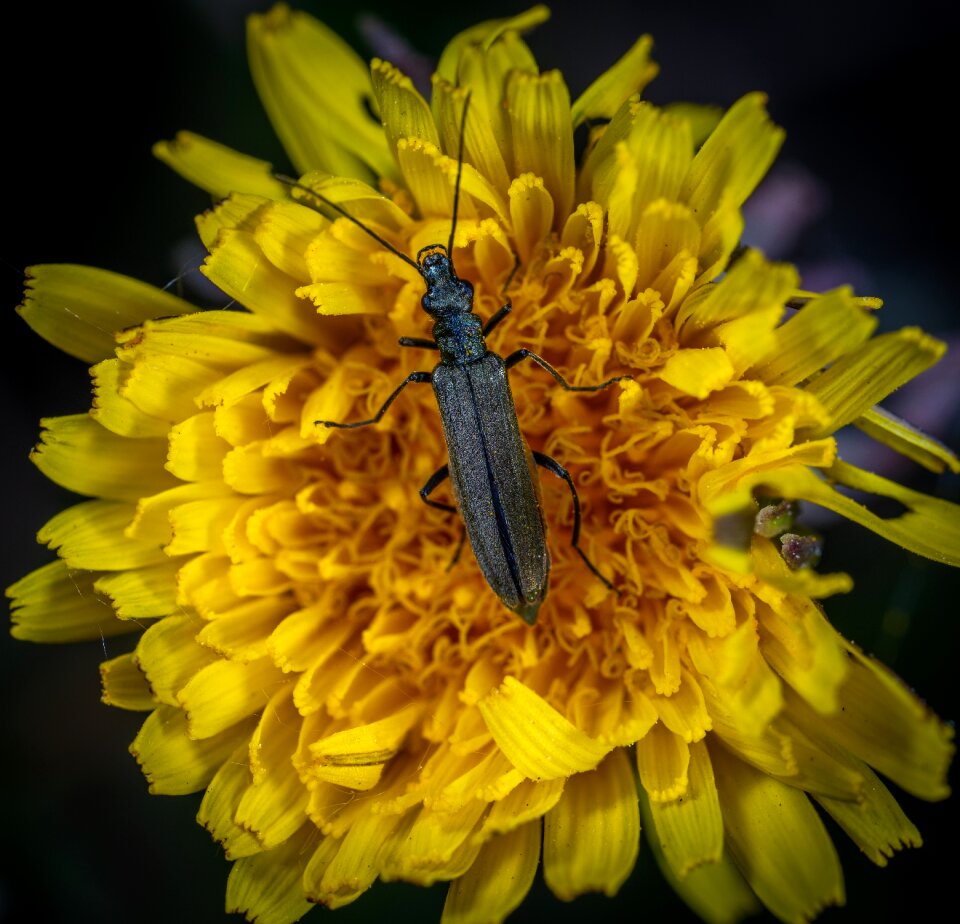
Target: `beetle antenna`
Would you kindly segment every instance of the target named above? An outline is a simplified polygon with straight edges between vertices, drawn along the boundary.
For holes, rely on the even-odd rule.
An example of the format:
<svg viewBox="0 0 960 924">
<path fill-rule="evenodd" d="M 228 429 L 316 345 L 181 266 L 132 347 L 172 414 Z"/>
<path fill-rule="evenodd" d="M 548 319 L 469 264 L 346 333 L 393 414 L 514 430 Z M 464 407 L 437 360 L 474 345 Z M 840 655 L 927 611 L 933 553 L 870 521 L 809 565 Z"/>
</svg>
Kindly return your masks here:
<svg viewBox="0 0 960 924">
<path fill-rule="evenodd" d="M 465 127 L 470 98 L 469 91 L 465 97 L 461 118 L 458 151 L 458 163 L 454 194 L 452 222 L 447 250 L 451 265 L 453 268 L 453 246 L 457 217 L 463 163 L 463 155 Z"/>
<path fill-rule="evenodd" d="M 280 182 L 292 188 L 300 190 L 313 196 L 354 224 L 392 253 L 416 269 L 419 274 L 421 271 L 419 265 L 411 258 L 399 250 L 336 203 L 309 187 L 286 175 L 275 173 L 273 177 Z M 295 199 L 294 201 L 323 215 L 323 211 L 315 205 L 302 199 Z"/>
</svg>

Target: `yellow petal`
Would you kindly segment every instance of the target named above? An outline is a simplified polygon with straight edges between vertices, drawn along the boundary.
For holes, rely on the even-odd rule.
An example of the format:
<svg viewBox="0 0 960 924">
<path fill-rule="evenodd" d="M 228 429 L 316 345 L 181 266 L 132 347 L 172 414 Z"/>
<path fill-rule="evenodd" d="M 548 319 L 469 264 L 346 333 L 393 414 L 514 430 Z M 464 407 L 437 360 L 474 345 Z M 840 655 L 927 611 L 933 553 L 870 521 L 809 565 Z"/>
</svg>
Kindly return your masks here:
<svg viewBox="0 0 960 924">
<path fill-rule="evenodd" d="M 161 141 L 154 145 L 153 154 L 189 182 L 205 190 L 219 200 L 233 193 L 247 193 L 272 198 L 285 198 L 287 188 L 274 178 L 271 164 L 244 154 L 191 132 L 181 131 L 170 141 Z"/>
<path fill-rule="evenodd" d="M 254 82 L 277 134 L 300 174 L 316 168 L 332 174 L 370 179 L 380 176 L 396 179 L 395 169 L 380 126 L 368 113 L 363 101 L 371 95 L 370 77 L 365 63 L 339 36 L 311 16 L 278 3 L 269 13 L 248 17 L 248 59 Z"/>
<path fill-rule="evenodd" d="M 216 434 L 214 412 L 206 412 L 189 417 L 170 429 L 168 457 L 165 468 L 178 478 L 185 481 L 203 481 L 220 477 L 223 458 L 229 448 L 228 444 Z"/>
<path fill-rule="evenodd" d="M 283 331 L 307 343 L 323 343 L 326 336 L 321 319 L 313 312 L 305 309 L 303 302 L 295 294 L 295 282 L 266 259 L 260 247 L 249 233 L 238 231 L 225 231 L 217 238 L 217 243 L 201 269 L 210 280 L 232 298 Z"/>
<path fill-rule="evenodd" d="M 607 245 L 607 265 L 605 269 L 605 275 L 614 277 L 618 280 L 625 295 L 629 297 L 633 294 L 638 276 L 638 266 L 637 257 L 634 249 L 615 233 L 611 233 L 608 238 Z"/>
<path fill-rule="evenodd" d="M 695 150 L 700 148 L 717 126 L 724 115 L 724 111 L 721 107 L 713 105 L 684 102 L 670 103 L 665 108 L 667 112 L 688 122 L 691 128 L 691 136 Z"/>
<path fill-rule="evenodd" d="M 226 610 L 202 629 L 196 637 L 199 643 L 210 647 L 226 658 L 236 662 L 249 662 L 266 656 L 268 652 L 267 640 L 280 621 L 289 613 L 295 602 L 285 597 L 268 596 L 262 599 L 248 600 L 238 606 Z"/>
<path fill-rule="evenodd" d="M 448 891 L 440 924 L 498 924 L 519 907 L 532 885 L 540 856 L 540 838 L 541 822 L 537 819 L 517 827 L 508 833 L 493 838 L 484 844 L 474 862 L 466 873 L 453 881 Z"/>
<path fill-rule="evenodd" d="M 226 408 L 236 404 L 273 380 L 294 374 L 309 365 L 310 361 L 307 355 L 299 354 L 290 356 L 280 355 L 244 367 L 224 377 L 201 392 L 197 399 L 199 405 Z M 234 445 L 254 439 L 267 436 L 269 432 L 258 432 L 248 437 L 242 437 L 231 440 L 225 430 L 224 423 L 225 415 L 221 414 L 215 417 L 215 433 Z M 262 413 L 262 404 L 259 409 Z"/>
<path fill-rule="evenodd" d="M 439 147 L 440 139 L 429 107 L 410 79 L 394 66 L 375 57 L 370 66 L 373 90 L 384 129 L 388 146 L 396 158 L 397 142 L 402 138 L 416 138 Z"/>
<path fill-rule="evenodd" d="M 41 528 L 37 535 L 38 542 L 48 545 L 71 568 L 78 569 L 116 571 L 158 564 L 166 558 L 159 545 L 130 539 L 123 534 L 133 518 L 135 508 L 132 504 L 112 501 L 94 500 L 69 507 L 57 514 Z"/>
<path fill-rule="evenodd" d="M 734 368 L 725 350 L 719 347 L 711 347 L 699 349 L 681 349 L 674 353 L 663 366 L 659 377 L 680 391 L 698 398 L 706 398 L 710 393 L 726 386 L 734 376 Z"/>
<path fill-rule="evenodd" d="M 725 636 L 734 631 L 736 627 L 736 613 L 729 587 L 712 569 L 704 569 L 704 573 L 698 576 L 707 592 L 702 601 L 685 601 L 684 610 L 691 620 L 712 638 Z"/>
<path fill-rule="evenodd" d="M 762 93 L 752 93 L 743 97 L 728 110 L 717 127 L 700 148 L 689 170 L 683 199 L 703 223 L 722 208 L 737 208 L 752 192 L 771 164 L 784 138 L 784 132 L 770 122 L 764 109 L 766 98 Z"/>
<path fill-rule="evenodd" d="M 231 860 L 261 852 L 263 848 L 253 835 L 239 826 L 234 819 L 241 796 L 251 784 L 251 775 L 248 763 L 249 742 L 243 742 L 217 772 L 206 789 L 197 816 L 198 823 L 208 830 L 212 836 L 224 849 L 226 858 Z"/>
<path fill-rule="evenodd" d="M 334 698 L 338 699 L 363 669 L 363 661 L 350 651 L 339 651 L 332 652 L 329 658 L 317 661 L 299 677 L 294 694 L 294 699 L 302 715 L 308 715 L 324 707 L 330 707 Z"/>
<path fill-rule="evenodd" d="M 226 609 L 241 602 L 241 598 L 236 594 L 230 580 L 231 562 L 227 556 L 205 553 L 186 560 L 178 575 L 178 601 L 185 606 L 192 606 L 200 616 L 206 619 L 214 618 Z"/>
<path fill-rule="evenodd" d="M 145 413 L 170 423 L 187 417 L 196 412 L 196 398 L 205 387 L 220 378 L 219 371 L 186 358 L 160 355 L 148 357 L 137 362 L 124 378 L 120 394 Z"/>
<path fill-rule="evenodd" d="M 166 795 L 182 795 L 198 791 L 206 786 L 223 763 L 249 733 L 249 726 L 236 726 L 201 740 L 189 737 L 187 727 L 187 717 L 181 709 L 161 704 L 154 710 L 144 723 L 130 747 L 148 782 L 151 793 Z"/>
<path fill-rule="evenodd" d="M 213 736 L 243 720 L 263 708 L 271 696 L 284 682 L 280 673 L 266 657 L 258 661 L 247 663 L 235 663 L 227 661 L 216 661 L 197 672 L 176 695 L 188 719 L 188 733 L 192 738 L 201 739 Z"/>
<path fill-rule="evenodd" d="M 332 836 L 324 836 L 315 847 L 303 870 L 302 883 L 303 892 L 311 902 L 317 901 L 314 897 L 317 893 L 323 876 L 337 852 L 341 842 L 340 838 Z"/>
<path fill-rule="evenodd" d="M 764 658 L 779 675 L 820 713 L 834 713 L 839 707 L 839 688 L 847 672 L 847 659 L 844 654 L 842 638 L 826 619 L 820 607 L 808 599 L 769 588 L 763 590 L 757 608 L 760 647 Z M 770 546 L 764 554 L 770 557 L 779 556 Z"/>
<path fill-rule="evenodd" d="M 669 695 L 655 695 L 650 698 L 663 724 L 671 731 L 688 743 L 701 740 L 712 725 L 711 718 L 707 710 L 701 686 L 690 671 L 682 669 L 680 683 L 676 691 Z"/>
<path fill-rule="evenodd" d="M 31 454 L 31 459 L 48 478 L 64 487 L 77 493 L 117 500 L 135 500 L 173 486 L 176 480 L 162 468 L 167 449 L 163 439 L 126 439 L 108 431 L 85 414 L 68 416 L 42 419 L 41 443 Z"/>
<path fill-rule="evenodd" d="M 730 755 L 721 747 L 711 747 L 710 753 L 713 760 L 728 847 L 741 873 L 767 908 L 782 921 L 801 924 L 810 920 L 827 905 L 844 903 L 844 890 L 841 867 L 831 839 L 806 795 L 755 770 Z"/>
<path fill-rule="evenodd" d="M 509 20 L 493 20 L 467 30 L 453 39 L 444 51 L 433 79 L 433 111 L 445 152 L 452 154 L 459 149 L 463 109 L 469 93 L 472 117 L 468 118 L 463 133 L 464 161 L 475 166 L 499 189 L 506 189 L 512 176 L 522 172 L 522 167 L 512 171 L 509 115 L 504 104 L 504 88 L 511 73 L 518 72 L 535 75 L 538 67 L 533 54 L 514 29 L 531 27 L 547 17 L 546 7 L 540 6 Z"/>
<path fill-rule="evenodd" d="M 498 688 L 479 701 L 478 707 L 494 739 L 512 764 L 527 778 L 549 780 L 595 768 L 611 748 L 591 738 L 578 729 L 537 694 L 513 677 L 507 677 Z"/>
<path fill-rule="evenodd" d="M 334 223 L 326 233 L 316 235 L 305 248 L 304 255 L 308 276 L 315 282 L 332 282 L 360 284 L 363 289 L 388 285 L 395 281 L 389 271 L 389 265 L 384 263 L 383 256 L 386 252 L 380 243 L 371 240 L 357 240 L 350 229 L 351 225 L 344 218 Z M 371 297 L 370 306 L 379 306 L 381 298 Z"/>
<path fill-rule="evenodd" d="M 710 687 L 704 684 L 704 688 L 707 692 L 716 735 L 741 759 L 766 774 L 803 790 L 842 799 L 858 799 L 864 780 L 842 756 L 834 756 L 818 745 L 788 716 L 780 715 L 757 730 L 751 716 L 728 711 L 724 701 L 711 694 Z"/>
<path fill-rule="evenodd" d="M 334 857 L 324 864 L 312 864 L 304 880 L 304 886 L 311 901 L 320 903 L 332 908 L 340 907 L 353 901 L 371 886 L 379 874 L 378 855 L 394 830 L 401 822 L 401 816 L 389 816 L 375 815 L 368 812 L 359 817 L 352 825 L 340 844 Z"/>
<path fill-rule="evenodd" d="M 203 624 L 195 615 L 178 615 L 168 617 L 149 627 L 140 638 L 135 653 L 138 665 L 145 674 L 153 692 L 161 702 L 171 705 L 178 705 L 176 695 L 195 673 L 215 660 L 215 654 L 196 642 L 195 637 Z"/>
<path fill-rule="evenodd" d="M 376 314 L 382 303 L 377 290 L 372 287 L 348 282 L 333 283 L 323 282 L 297 287 L 295 293 L 299 298 L 311 301 L 319 315 L 338 317 L 342 316 Z"/>
<path fill-rule="evenodd" d="M 496 747 L 492 747 L 476 764 L 452 780 L 435 796 L 432 791 L 424 796 L 424 804 L 438 811 L 452 811 L 462 808 L 470 799 L 477 798 L 488 801 L 509 799 L 517 788 L 523 785 L 536 785 L 523 780 L 519 773 Z M 482 827 L 482 831 L 490 830 L 489 814 Z M 484 752 L 476 751 L 467 760 Z M 518 817 L 516 824 L 521 823 Z"/>
<path fill-rule="evenodd" d="M 659 198 L 646 206 L 640 214 L 636 232 L 636 250 L 638 262 L 638 286 L 642 289 L 649 287 L 657 289 L 668 304 L 679 280 L 676 273 L 672 273 L 668 284 L 665 272 L 669 266 L 677 270 L 676 256 L 684 254 L 695 257 L 699 250 L 700 238 L 700 228 L 692 213 L 684 205 Z"/>
<path fill-rule="evenodd" d="M 205 498 L 173 506 L 168 513 L 171 532 L 170 542 L 165 546 L 165 551 L 172 556 L 201 552 L 224 552 L 223 533 L 245 501 L 242 497 L 235 496 Z"/>
<path fill-rule="evenodd" d="M 727 207 L 718 211 L 702 227 L 700 251 L 693 283 L 695 287 L 714 280 L 729 266 L 735 250 L 741 244 L 744 228 L 744 220 L 738 208 Z"/>
<path fill-rule="evenodd" d="M 284 201 L 266 204 L 258 210 L 251 228 L 255 240 L 269 261 L 278 269 L 296 279 L 303 279 L 308 275 L 305 255 L 313 239 L 329 227 L 329 222 L 320 214 L 297 203 Z"/>
<path fill-rule="evenodd" d="M 270 201 L 264 197 L 250 194 L 234 193 L 216 204 L 210 209 L 196 217 L 195 222 L 201 241 L 208 250 L 212 250 L 221 231 L 239 229 L 250 231 L 255 230 L 257 217 L 262 213 L 264 205 Z M 324 222 L 319 215 L 317 220 Z"/>
<path fill-rule="evenodd" d="M 449 179 L 455 179 L 456 163 L 447 157 L 435 146 L 417 139 L 404 138 L 400 141 L 397 151 L 398 161 L 404 178 L 422 216 L 451 216 L 453 200 L 453 185 Z"/>
<path fill-rule="evenodd" d="M 622 232 L 631 240 L 636 236 L 638 219 L 649 204 L 660 199 L 673 201 L 677 199 L 682 183 L 692 158 L 692 143 L 687 122 L 676 119 L 663 111 L 641 102 L 635 108 L 630 132 L 623 143 L 630 158 L 636 166 L 637 180 L 631 198 L 629 223 Z"/>
<path fill-rule="evenodd" d="M 676 200 L 692 156 L 692 145 L 687 122 L 665 114 L 662 110 L 647 103 L 630 99 L 620 109 L 589 156 L 580 177 L 580 194 L 607 205 L 611 231 L 632 242 L 637 239 L 638 222 L 645 208 L 656 199 Z"/>
<path fill-rule="evenodd" d="M 773 338 L 774 329 L 782 313 L 780 304 L 774 303 L 755 309 L 752 313 L 716 326 L 705 339 L 709 342 L 715 342 L 722 344 L 734 367 L 736 375 L 739 376 L 761 356 L 765 355 L 775 346 Z"/>
<path fill-rule="evenodd" d="M 885 775 L 911 794 L 930 800 L 944 799 L 951 793 L 945 776 L 954 752 L 952 727 L 940 721 L 895 674 L 848 642 L 845 647 L 850 662 L 847 678 L 841 689 L 842 710 L 822 720 L 837 743 Z"/>
<path fill-rule="evenodd" d="M 513 227 L 514 242 L 521 260 L 525 263 L 529 261 L 537 245 L 548 236 L 552 227 L 554 215 L 554 203 L 541 178 L 526 172 L 512 182 L 509 189 L 510 210 Z"/>
<path fill-rule="evenodd" d="M 960 473 L 960 458 L 946 446 L 904 420 L 879 407 L 875 407 L 868 410 L 853 423 L 862 431 L 933 472 L 940 473 L 948 468 L 955 473 Z"/>
<path fill-rule="evenodd" d="M 744 619 L 739 627 L 724 637 L 706 642 L 716 667 L 709 676 L 723 702 L 724 708 L 736 717 L 736 723 L 748 734 L 759 734 L 782 708 L 781 681 L 760 654 L 757 626 L 753 619 Z"/>
<path fill-rule="evenodd" d="M 66 353 L 91 363 L 113 356 L 115 347 L 114 332 L 137 325 L 149 318 L 183 314 L 193 310 L 189 304 L 166 292 L 128 277 L 95 268 L 65 264 L 52 264 L 32 267 L 27 269 L 25 300 L 17 310 L 35 332 Z"/>
<path fill-rule="evenodd" d="M 945 351 L 945 344 L 923 333 L 919 328 L 911 327 L 873 338 L 861 347 L 843 357 L 805 387 L 806 391 L 818 399 L 830 415 L 830 425 L 809 430 L 806 435 L 813 439 L 828 434 L 861 416 L 871 407 L 906 382 L 915 377 L 939 360 Z"/>
<path fill-rule="evenodd" d="M 172 537 L 172 527 L 170 521 L 170 513 L 175 508 L 193 501 L 219 497 L 231 494 L 230 490 L 220 480 L 197 483 L 180 483 L 176 486 L 142 498 L 137 505 L 134 518 L 125 531 L 125 537 L 162 547 L 169 543 Z"/>
<path fill-rule="evenodd" d="M 858 801 L 841 800 L 820 796 L 815 798 L 873 862 L 882 867 L 895 852 L 905 847 L 918 847 L 922 845 L 922 839 L 918 830 L 909 820 L 884 784 L 863 764 L 857 768 L 866 781 Z"/>
<path fill-rule="evenodd" d="M 541 177 L 555 204 L 557 215 L 567 216 L 573 203 L 574 181 L 574 158 L 569 93 L 559 71 L 552 71 L 536 76 L 514 70 L 507 82 L 507 102 L 513 147 L 513 175 L 529 172 Z"/>
<path fill-rule="evenodd" d="M 771 346 L 773 328 L 787 300 L 797 288 L 799 279 L 796 269 L 788 264 L 779 264 L 767 262 L 758 251 L 748 250 L 719 283 L 703 286 L 685 301 L 677 313 L 676 320 L 680 341 L 685 345 L 704 345 L 697 340 L 698 336 L 726 322 L 761 313 L 765 316 L 771 309 L 775 309 L 773 318 L 769 323 L 769 337 Z"/>
<path fill-rule="evenodd" d="M 602 891 L 609 896 L 614 895 L 633 870 L 639 848 L 640 823 L 636 788 L 630 764 L 623 749 L 615 749 L 596 770 L 576 774 L 569 778 L 557 805 L 544 818 L 544 880 L 556 897 L 568 901 L 588 891 Z"/>
<path fill-rule="evenodd" d="M 582 255 L 582 273 L 587 276 L 591 273 L 601 252 L 601 244 L 604 234 L 604 215 L 602 207 L 594 202 L 587 202 L 579 205 L 575 211 L 566 219 L 561 238 L 561 247 L 575 249 Z"/>
<path fill-rule="evenodd" d="M 293 835 L 305 819 L 308 793 L 291 764 L 290 756 L 296 749 L 302 721 L 292 703 L 291 685 L 276 694 L 264 709 L 249 743 L 252 782 L 240 798 L 234 818 L 237 824 L 251 832 L 265 849 L 271 849 Z"/>
<path fill-rule="evenodd" d="M 449 813 L 434 811 L 424 806 L 416 816 L 411 826 L 399 838 L 396 831 L 384 852 L 382 874 L 385 879 L 402 878 L 420 885 L 428 885 L 436 881 L 454 878 L 467 870 L 479 852 L 480 846 L 479 839 L 472 837 L 486 808 L 482 800 L 472 800 L 459 809 Z"/>
<path fill-rule="evenodd" d="M 665 879 L 682 900 L 707 924 L 736 924 L 744 918 L 760 911 L 760 907 L 753 892 L 747 885 L 727 852 L 723 853 L 718 862 L 705 864 L 692 869 L 681 879 L 668 862 L 664 853 L 664 844 L 659 836 L 648 837 L 649 846 Z M 648 799 L 641 788 L 639 795 L 642 823 L 649 830 L 656 830 Z"/>
<path fill-rule="evenodd" d="M 754 554 L 754 573 L 765 583 L 783 592 L 816 599 L 820 599 L 839 593 L 846 593 L 853 589 L 853 579 L 847 574 L 842 572 L 825 574 L 818 573 L 809 568 L 801 568 L 794 570 L 789 568 L 781 555 L 776 554 L 775 558 L 771 556 L 768 560 L 770 566 L 761 565 Z M 754 548 L 762 543 L 755 537 Z M 772 548 L 774 543 L 763 543 Z"/>
<path fill-rule="evenodd" d="M 336 611 L 336 602 L 328 599 L 316 605 L 294 612 L 281 622 L 269 639 L 268 648 L 272 658 L 284 671 L 304 671 L 318 661 L 325 661 L 339 650 L 348 648 L 348 641 L 357 631 L 357 627 L 348 620 L 330 618 Z"/>
<path fill-rule="evenodd" d="M 510 33 L 520 33 L 528 31 L 545 22 L 550 16 L 549 8 L 541 3 L 523 12 L 511 17 L 487 20 L 469 27 L 456 35 L 445 47 L 437 66 L 437 73 L 444 79 L 454 84 L 459 82 L 461 58 L 467 48 L 474 45 L 488 50 L 502 37 Z"/>
<path fill-rule="evenodd" d="M 876 316 L 861 307 L 849 289 L 843 288 L 814 298 L 776 330 L 773 335 L 774 343 L 770 353 L 754 366 L 752 374 L 769 384 L 794 385 L 860 346 L 872 334 L 877 322 Z"/>
<path fill-rule="evenodd" d="M 157 565 L 108 574 L 98 578 L 94 584 L 94 590 L 110 599 L 118 617 L 122 619 L 154 618 L 169 615 L 177 609 L 175 578 L 178 567 L 178 562 L 164 562 Z"/>
<path fill-rule="evenodd" d="M 224 458 L 223 467 L 223 484 L 241 494 L 257 495 L 276 492 L 293 493 L 305 482 L 305 473 L 295 462 L 281 456 L 269 454 L 265 443 L 234 447 Z"/>
<path fill-rule="evenodd" d="M 641 782 L 649 797 L 654 803 L 677 800 L 684 796 L 688 787 L 688 771 L 690 759 L 690 748 L 684 740 L 667 729 L 662 723 L 658 723 L 636 744 L 637 767 Z"/>
<path fill-rule="evenodd" d="M 132 654 L 128 653 L 101 663 L 100 670 L 102 691 L 101 700 L 106 704 L 129 710 L 140 711 L 152 710 L 158 705 L 157 700 L 152 693 L 145 677 Z"/>
<path fill-rule="evenodd" d="M 228 369 L 269 357 L 279 350 L 290 350 L 300 348 L 295 340 L 279 332 L 270 321 L 249 313 L 232 309 L 211 309 L 178 316 L 145 321 L 139 328 L 122 331 L 117 335 L 121 358 L 133 362 L 147 356 L 156 355 L 183 357 L 218 368 Z"/>
<path fill-rule="evenodd" d="M 649 59 L 653 41 L 650 35 L 643 35 L 634 44 L 629 51 L 590 85 L 574 103 L 571 109 L 571 118 L 574 129 L 586 120 L 610 120 L 628 96 L 641 93 L 657 74 L 660 67 Z"/>
<path fill-rule="evenodd" d="M 310 753 L 317 761 L 337 765 L 361 765 L 365 763 L 384 763 L 395 755 L 406 735 L 420 717 L 422 709 L 419 704 L 413 703 L 390 716 L 368 724 L 338 732 L 320 739 L 309 746 Z"/>
<path fill-rule="evenodd" d="M 494 802 L 481 828 L 481 835 L 504 833 L 535 819 L 539 819 L 557 804 L 564 788 L 565 778 L 545 782 L 523 781 L 501 800 Z"/>
<path fill-rule="evenodd" d="M 411 227 L 412 219 L 400 205 L 369 184 L 349 177 L 330 176 L 325 173 L 316 171 L 306 174 L 300 184 L 321 194 L 329 201 L 336 204 L 353 217 L 390 239 L 391 234 Z M 370 250 L 375 247 L 371 237 L 334 211 L 331 216 L 341 240 L 357 248 Z M 395 257 L 385 258 L 392 269 L 396 269 L 401 278 L 418 279 L 416 272 Z M 314 197 L 295 189 L 294 194 L 295 201 L 315 206 Z"/>
<path fill-rule="evenodd" d="M 463 129 L 463 163 L 473 167 L 497 189 L 506 190 L 511 180 L 506 163 L 510 151 L 507 118 L 501 99 L 502 85 L 490 71 L 495 71 L 489 56 L 471 48 L 464 53 L 468 62 L 464 75 L 465 82 L 457 86 L 440 77 L 438 73 L 433 74 L 432 108 L 441 139 L 440 148 L 453 156 L 459 152 L 463 112 L 467 94 L 470 93 L 469 114 Z"/>
<path fill-rule="evenodd" d="M 310 851 L 317 833 L 312 824 L 306 823 L 296 834 L 274 849 L 251 856 L 245 856 L 235 862 L 228 877 L 226 893 L 226 912 L 245 914 L 248 921 L 254 921 L 258 924 L 292 924 L 313 908 L 306 898 L 301 884 L 303 858 Z"/>
<path fill-rule="evenodd" d="M 687 784 L 683 793 L 670 800 L 656 799 L 644 783 L 648 798 L 649 823 L 652 828 L 648 839 L 657 841 L 665 863 L 678 879 L 682 879 L 698 867 L 719 862 L 723 851 L 723 824 L 712 764 L 705 741 L 689 745 L 689 767 L 687 771 Z"/>
<path fill-rule="evenodd" d="M 64 562 L 57 560 L 33 571 L 7 589 L 6 593 L 11 599 L 11 634 L 18 639 L 44 643 L 78 641 L 104 638 L 132 632 L 140 628 L 137 624 L 118 619 L 107 601 L 96 595 L 93 586 L 97 573 L 71 571 Z"/>
<path fill-rule="evenodd" d="M 96 364 L 91 370 L 94 392 L 90 416 L 102 426 L 116 434 L 133 438 L 166 437 L 171 421 L 162 419 L 146 412 L 133 403 L 121 390 L 131 369 L 129 364 L 116 359 L 109 359 Z"/>
<path fill-rule="evenodd" d="M 898 516 L 883 518 L 873 513 L 866 507 L 842 494 L 808 469 L 798 467 L 763 473 L 750 480 L 768 486 L 782 497 L 807 500 L 833 511 L 920 555 L 948 564 L 960 565 L 960 518 L 957 506 L 951 502 L 922 494 L 837 460 L 827 471 L 828 475 L 845 486 L 896 500 L 908 509 Z"/>
</svg>

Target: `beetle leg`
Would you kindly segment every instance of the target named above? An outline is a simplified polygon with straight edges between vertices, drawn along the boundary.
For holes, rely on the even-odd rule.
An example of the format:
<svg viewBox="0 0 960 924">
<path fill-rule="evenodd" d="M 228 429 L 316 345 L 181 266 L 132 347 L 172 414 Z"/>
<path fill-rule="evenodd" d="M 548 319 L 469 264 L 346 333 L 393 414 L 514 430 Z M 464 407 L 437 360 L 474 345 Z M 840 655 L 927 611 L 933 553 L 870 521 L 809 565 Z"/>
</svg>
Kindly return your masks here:
<svg viewBox="0 0 960 924">
<path fill-rule="evenodd" d="M 398 342 L 401 347 L 412 347 L 435 350 L 438 350 L 439 348 L 435 341 L 428 338 L 421 338 L 401 337 Z"/>
<path fill-rule="evenodd" d="M 483 336 L 488 336 L 512 310 L 512 302 L 507 296 L 507 292 L 512 281 L 520 266 L 520 259 L 519 254 L 514 253 L 514 265 L 509 274 L 504 284 L 502 291 L 501 296 L 505 301 L 504 305 L 488 319 L 482 330 Z"/>
<path fill-rule="evenodd" d="M 530 358 L 549 373 L 566 390 L 576 392 L 594 392 L 604 389 L 617 382 L 625 380 L 632 380 L 632 376 L 626 375 L 616 376 L 597 385 L 591 386 L 571 386 L 554 367 L 540 356 L 525 348 L 520 348 L 505 359 L 506 370 L 510 369 L 524 359 Z"/>
<path fill-rule="evenodd" d="M 432 475 L 420 490 L 419 494 L 424 503 L 434 508 L 454 513 L 458 512 L 456 507 L 452 505 L 435 501 L 429 499 L 429 495 L 444 481 L 449 477 L 449 467 L 446 463 Z M 460 558 L 466 537 L 465 529 L 461 526 L 460 537 L 456 549 L 447 567 L 448 572 L 453 568 Z"/>
<path fill-rule="evenodd" d="M 386 400 L 374 417 L 366 420 L 350 423 L 342 423 L 318 420 L 313 423 L 318 426 L 322 425 L 330 428 L 355 428 L 378 423 L 386 411 L 404 388 L 411 383 L 431 383 L 431 372 L 416 371 L 409 374 Z"/>
<path fill-rule="evenodd" d="M 424 503 L 432 507 L 449 512 L 457 513 L 457 509 L 455 506 L 441 502 L 430 500 L 429 495 L 444 481 L 449 478 L 449 464 L 444 464 L 441 468 L 436 471 L 427 481 L 420 490 L 419 494 Z"/>
<path fill-rule="evenodd" d="M 591 561 L 579 546 L 579 539 L 581 519 L 579 498 L 572 477 L 566 469 L 553 459 L 543 453 L 534 450 L 532 454 L 534 459 L 539 466 L 546 469 L 565 481 L 569 487 L 573 500 L 574 521 L 571 544 L 585 564 L 604 585 L 619 596 L 619 592 Z"/>
<path fill-rule="evenodd" d="M 465 529 L 461 526 L 459 541 L 452 557 L 446 568 L 447 572 L 452 570 L 459 560 L 465 543 L 466 535 Z"/>
<path fill-rule="evenodd" d="M 507 299 L 504 305 L 491 316 L 483 327 L 482 332 L 484 337 L 488 336 L 512 310 L 512 303 L 510 299 Z"/>
</svg>

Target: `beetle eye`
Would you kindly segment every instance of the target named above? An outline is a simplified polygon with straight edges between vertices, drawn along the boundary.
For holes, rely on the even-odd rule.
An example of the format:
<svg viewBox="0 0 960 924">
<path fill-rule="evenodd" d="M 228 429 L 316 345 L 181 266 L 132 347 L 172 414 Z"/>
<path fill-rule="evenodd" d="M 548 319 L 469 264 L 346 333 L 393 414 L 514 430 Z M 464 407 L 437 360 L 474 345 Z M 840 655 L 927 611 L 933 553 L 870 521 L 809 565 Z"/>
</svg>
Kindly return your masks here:
<svg viewBox="0 0 960 924">
<path fill-rule="evenodd" d="M 461 288 L 464 294 L 468 297 L 473 297 L 473 288 L 472 284 L 468 281 L 463 280 L 461 283 Z"/>
<path fill-rule="evenodd" d="M 432 307 L 432 300 L 429 295 L 423 295 L 421 302 L 423 309 L 429 311 Z"/>
</svg>

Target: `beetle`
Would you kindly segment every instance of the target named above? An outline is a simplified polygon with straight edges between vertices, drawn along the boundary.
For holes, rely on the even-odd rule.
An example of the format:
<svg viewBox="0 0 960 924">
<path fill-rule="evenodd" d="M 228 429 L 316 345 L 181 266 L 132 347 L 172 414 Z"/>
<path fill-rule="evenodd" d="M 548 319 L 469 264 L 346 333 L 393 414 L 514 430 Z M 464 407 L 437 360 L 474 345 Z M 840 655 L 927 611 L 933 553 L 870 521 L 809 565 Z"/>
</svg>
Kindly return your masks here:
<svg viewBox="0 0 960 924">
<path fill-rule="evenodd" d="M 484 323 L 473 310 L 473 286 L 456 274 L 452 256 L 463 159 L 463 139 L 469 96 L 462 113 L 451 230 L 448 245 L 434 244 L 421 248 L 415 261 L 375 233 L 339 205 L 289 177 L 277 175 L 285 183 L 311 195 L 353 223 L 418 271 L 427 287 L 420 304 L 433 320 L 433 339 L 401 337 L 400 346 L 439 350 L 440 360 L 432 371 L 412 371 L 389 396 L 372 418 L 349 423 L 316 420 L 318 426 L 347 429 L 377 424 L 402 391 L 412 383 L 430 383 L 434 388 L 449 459 L 422 487 L 419 495 L 428 506 L 462 515 L 466 534 L 484 577 L 505 606 L 533 626 L 547 591 L 550 563 L 544 519 L 540 505 L 536 465 L 546 469 L 564 480 L 572 493 L 574 519 L 571 544 L 585 564 L 612 592 L 618 592 L 579 547 L 581 515 L 578 495 L 570 473 L 551 457 L 528 448 L 521 434 L 507 371 L 524 359 L 531 359 L 550 374 L 566 391 L 595 393 L 631 376 L 617 376 L 594 386 L 572 386 L 545 359 L 522 347 L 505 358 L 487 349 L 485 338 L 510 314 L 513 304 L 505 293 L 519 264 L 518 259 L 504 287 L 504 304 Z M 430 494 L 449 477 L 457 506 L 431 500 Z M 320 210 L 298 197 L 300 203 Z"/>
</svg>

